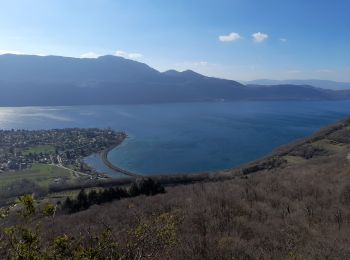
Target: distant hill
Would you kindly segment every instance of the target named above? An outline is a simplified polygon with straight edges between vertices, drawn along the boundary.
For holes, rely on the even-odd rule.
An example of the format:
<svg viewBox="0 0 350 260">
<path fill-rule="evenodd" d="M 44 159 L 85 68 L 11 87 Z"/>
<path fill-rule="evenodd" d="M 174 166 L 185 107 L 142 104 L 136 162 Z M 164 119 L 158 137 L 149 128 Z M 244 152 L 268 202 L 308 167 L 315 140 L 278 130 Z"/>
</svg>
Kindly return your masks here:
<svg viewBox="0 0 350 260">
<path fill-rule="evenodd" d="M 244 84 L 251 85 L 282 85 L 286 84 L 303 85 L 309 85 L 320 88 L 335 90 L 341 90 L 350 89 L 350 82 L 339 82 L 328 80 L 318 80 L 314 79 L 306 80 L 279 80 L 261 79 L 257 79 L 259 80 L 248 81 L 244 82 Z"/>
<path fill-rule="evenodd" d="M 0 55 L 0 106 L 52 105 L 134 104 L 145 103 L 157 103 L 234 100 L 334 100 L 350 98 L 350 91 L 335 91 L 325 90 L 308 86 L 295 86 L 291 85 L 259 87 L 255 86 L 247 87 L 235 81 L 209 77 L 202 75 L 190 70 L 180 72 L 173 70 L 167 71 L 162 73 L 142 63 L 110 55 L 100 57 L 96 59 L 86 59 L 52 56 L 12 55 Z"/>
</svg>

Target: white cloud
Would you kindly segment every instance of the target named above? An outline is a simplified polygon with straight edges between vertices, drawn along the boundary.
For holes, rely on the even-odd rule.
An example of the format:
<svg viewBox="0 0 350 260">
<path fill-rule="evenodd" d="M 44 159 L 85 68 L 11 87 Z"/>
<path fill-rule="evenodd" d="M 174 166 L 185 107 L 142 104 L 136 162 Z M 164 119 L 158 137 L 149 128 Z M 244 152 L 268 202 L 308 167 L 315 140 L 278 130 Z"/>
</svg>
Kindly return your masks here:
<svg viewBox="0 0 350 260">
<path fill-rule="evenodd" d="M 299 74 L 303 71 L 297 70 L 290 70 L 286 71 L 288 74 Z"/>
<path fill-rule="evenodd" d="M 143 57 L 143 55 L 139 53 L 129 53 L 128 56 L 130 59 L 139 59 Z"/>
<path fill-rule="evenodd" d="M 286 38 L 280 38 L 279 40 L 284 43 L 288 41 L 287 40 Z"/>
<path fill-rule="evenodd" d="M 142 58 L 143 56 L 142 54 L 138 53 L 129 53 L 121 50 L 117 50 L 115 53 L 116 56 L 118 56 L 128 59 L 137 60 Z"/>
<path fill-rule="evenodd" d="M 330 69 L 328 69 L 324 68 L 326 69 L 321 69 L 314 71 L 317 73 L 330 73 L 334 71 Z"/>
<path fill-rule="evenodd" d="M 269 36 L 267 34 L 259 32 L 255 33 L 252 34 L 252 35 L 254 42 L 259 43 L 260 43 L 268 39 Z"/>
<path fill-rule="evenodd" d="M 199 61 L 197 62 L 193 62 L 192 65 L 195 66 L 207 66 L 210 64 L 206 61 Z"/>
<path fill-rule="evenodd" d="M 25 53 L 18 51 L 4 50 L 0 50 L 0 55 L 7 54 L 11 54 L 22 55 Z"/>
<path fill-rule="evenodd" d="M 185 70 L 191 68 L 200 68 L 216 66 L 216 64 L 210 63 L 206 61 L 187 61 L 183 62 L 174 64 L 175 68 L 181 70 Z"/>
<path fill-rule="evenodd" d="M 43 56 L 47 56 L 46 54 L 40 53 L 26 53 L 19 51 L 4 50 L 0 50 L 0 55 L 8 54 L 21 55 L 30 55 Z"/>
<path fill-rule="evenodd" d="M 227 35 L 223 35 L 219 36 L 219 40 L 222 42 L 231 42 L 236 41 L 242 38 L 239 34 L 235 32 L 232 32 Z"/>
<path fill-rule="evenodd" d="M 82 54 L 81 53 L 80 58 L 97 58 L 101 55 L 99 55 L 94 52 L 88 52 L 86 53 Z"/>
</svg>

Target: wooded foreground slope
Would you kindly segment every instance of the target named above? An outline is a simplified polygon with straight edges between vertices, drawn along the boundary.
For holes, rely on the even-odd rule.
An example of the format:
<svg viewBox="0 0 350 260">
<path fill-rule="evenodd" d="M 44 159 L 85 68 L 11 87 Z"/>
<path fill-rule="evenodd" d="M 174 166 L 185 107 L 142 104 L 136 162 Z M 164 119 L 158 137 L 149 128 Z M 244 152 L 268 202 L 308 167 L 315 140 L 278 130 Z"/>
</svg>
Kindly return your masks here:
<svg viewBox="0 0 350 260">
<path fill-rule="evenodd" d="M 167 193 L 149 197 L 144 196 L 112 202 L 107 204 L 93 206 L 88 210 L 74 214 L 56 216 L 54 224 L 49 220 L 41 219 L 41 236 L 43 249 L 53 237 L 66 234 L 68 239 L 75 238 L 71 244 L 70 251 L 66 254 L 77 252 L 78 244 L 83 248 L 98 252 L 100 259 L 111 257 L 111 259 L 181 259 L 350 259 L 350 120 L 348 119 L 323 130 L 311 137 L 281 149 L 264 161 L 273 158 L 282 162 L 255 169 L 256 162 L 251 164 L 254 174 L 242 175 L 226 181 L 208 182 L 167 188 Z M 103 240 L 100 234 L 106 231 L 107 226 L 109 231 L 108 240 Z"/>
</svg>

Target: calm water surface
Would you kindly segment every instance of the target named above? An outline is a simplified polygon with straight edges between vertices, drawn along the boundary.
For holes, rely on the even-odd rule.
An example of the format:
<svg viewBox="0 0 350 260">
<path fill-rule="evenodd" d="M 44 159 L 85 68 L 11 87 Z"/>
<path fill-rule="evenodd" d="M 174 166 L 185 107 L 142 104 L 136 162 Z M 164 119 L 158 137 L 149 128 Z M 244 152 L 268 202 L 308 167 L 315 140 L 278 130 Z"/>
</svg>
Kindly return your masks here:
<svg viewBox="0 0 350 260">
<path fill-rule="evenodd" d="M 130 136 L 121 146 L 113 150 L 109 155 L 109 159 L 115 164 L 122 168 L 146 175 L 151 175 L 168 173 L 208 171 L 226 169 L 258 158 L 270 152 L 278 146 L 299 138 L 307 136 L 321 127 L 350 115 L 350 101 L 344 102 L 239 102 L 136 105 L 90 106 L 60 107 L 28 107 L 0 108 L 0 129 L 42 129 L 76 127 L 110 127 L 116 130 L 124 131 Z M 110 173 L 103 165 L 99 156 L 91 156 L 85 160 L 100 170 L 108 172 L 115 177 L 119 175 Z"/>
</svg>

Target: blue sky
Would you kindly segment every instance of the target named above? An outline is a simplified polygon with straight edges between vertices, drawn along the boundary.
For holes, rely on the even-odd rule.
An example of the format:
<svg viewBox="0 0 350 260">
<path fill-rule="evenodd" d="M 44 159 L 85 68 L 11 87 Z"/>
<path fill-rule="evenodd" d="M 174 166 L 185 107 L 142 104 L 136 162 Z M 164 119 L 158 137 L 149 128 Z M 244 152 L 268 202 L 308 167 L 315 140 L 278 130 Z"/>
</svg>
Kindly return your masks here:
<svg viewBox="0 0 350 260">
<path fill-rule="evenodd" d="M 172 0 L 21 0 L 0 0 L 0 53 L 8 52 L 46 55 L 50 54 L 77 57 L 91 57 L 108 54 L 118 55 L 144 62 L 161 71 L 174 68 L 180 70 L 191 69 L 210 76 L 215 76 L 239 80 L 247 80 L 261 78 L 282 79 L 311 78 L 350 81 L 350 0 Z"/>
</svg>

